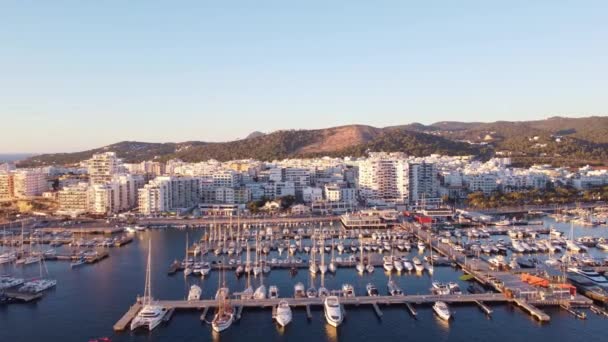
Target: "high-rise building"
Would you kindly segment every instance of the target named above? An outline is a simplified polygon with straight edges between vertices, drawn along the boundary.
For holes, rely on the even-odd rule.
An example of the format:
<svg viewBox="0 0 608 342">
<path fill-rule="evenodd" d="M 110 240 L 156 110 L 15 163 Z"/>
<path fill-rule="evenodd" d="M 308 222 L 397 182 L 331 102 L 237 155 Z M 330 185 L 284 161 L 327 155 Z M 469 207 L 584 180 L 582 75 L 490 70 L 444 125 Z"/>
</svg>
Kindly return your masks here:
<svg viewBox="0 0 608 342">
<path fill-rule="evenodd" d="M 439 201 L 439 182 L 437 169 L 435 163 L 420 162 L 422 163 L 410 163 L 408 173 L 409 177 L 409 203 L 418 205 L 434 203 Z"/>
<path fill-rule="evenodd" d="M 140 213 L 149 214 L 171 211 L 193 207 L 201 202 L 201 179 L 197 177 L 187 177 L 164 176 L 157 177 L 144 186 L 138 193 L 138 204 Z"/>
<path fill-rule="evenodd" d="M 359 195 L 369 203 L 381 202 L 390 203 L 404 203 L 409 195 L 408 186 L 408 164 L 406 160 L 388 155 L 380 155 L 364 160 L 359 163 L 358 183 Z"/>
<path fill-rule="evenodd" d="M 36 196 L 41 196 L 43 192 L 48 191 L 48 185 L 46 175 L 42 172 L 31 170 L 16 170 L 18 171 L 4 172 L 0 172 L 0 198 L 6 199 L 15 198 L 24 198 Z"/>
<path fill-rule="evenodd" d="M 57 198 L 59 205 L 59 213 L 75 216 L 89 212 L 89 187 L 87 183 L 79 183 L 79 184 L 68 186 L 58 191 Z"/>
<path fill-rule="evenodd" d="M 91 159 L 87 160 L 88 171 L 90 179 L 91 184 L 103 184 L 108 182 L 112 180 L 113 176 L 119 172 L 120 168 L 119 161 L 114 152 L 106 152 L 102 153 L 94 154 Z"/>
</svg>

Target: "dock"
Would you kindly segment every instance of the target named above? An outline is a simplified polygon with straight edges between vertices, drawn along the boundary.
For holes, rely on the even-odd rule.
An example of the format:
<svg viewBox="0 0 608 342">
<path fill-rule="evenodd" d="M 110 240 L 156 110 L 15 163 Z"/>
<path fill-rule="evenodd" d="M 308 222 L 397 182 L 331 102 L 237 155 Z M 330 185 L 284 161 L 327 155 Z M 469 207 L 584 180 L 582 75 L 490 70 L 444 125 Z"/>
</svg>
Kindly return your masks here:
<svg viewBox="0 0 608 342">
<path fill-rule="evenodd" d="M 415 318 L 417 318 L 417 312 L 414 307 L 413 304 L 408 302 L 407 304 L 406 302 L 406 306 L 410 314 Z"/>
<path fill-rule="evenodd" d="M 6 291 L 5 294 L 8 297 L 20 302 L 26 303 L 35 301 L 43 297 L 43 293 L 42 292 L 38 293 L 33 293 L 14 291 Z"/>
<path fill-rule="evenodd" d="M 312 318 L 312 314 L 311 312 L 310 305 L 306 305 L 306 314 L 308 319 L 311 320 Z"/>
<path fill-rule="evenodd" d="M 481 301 L 477 301 L 475 302 L 486 315 L 491 315 L 493 311 L 491 308 L 486 305 Z"/>
<path fill-rule="evenodd" d="M 528 313 L 542 322 L 546 322 L 550 321 L 550 316 L 541 310 L 522 299 L 514 299 L 514 303 L 515 303 L 520 307 L 526 310 Z"/>
<path fill-rule="evenodd" d="M 378 317 L 378 318 L 382 318 L 383 314 L 379 307 L 377 303 L 372 303 L 372 306 L 375 312 Z"/>
<path fill-rule="evenodd" d="M 209 309 L 209 307 L 205 307 L 203 310 L 203 312 L 200 317 L 201 322 L 202 321 L 206 321 L 206 319 Z"/>
<path fill-rule="evenodd" d="M 135 303 L 135 304 L 131 306 L 127 312 L 120 318 L 120 320 L 115 323 L 113 327 L 114 331 L 124 331 L 130 323 L 140 310 L 141 310 L 142 306 L 140 303 Z"/>
<path fill-rule="evenodd" d="M 593 312 L 598 315 L 602 315 L 606 317 L 608 317 L 608 312 L 604 309 L 595 305 L 592 305 L 590 308 L 592 312 Z"/>
</svg>

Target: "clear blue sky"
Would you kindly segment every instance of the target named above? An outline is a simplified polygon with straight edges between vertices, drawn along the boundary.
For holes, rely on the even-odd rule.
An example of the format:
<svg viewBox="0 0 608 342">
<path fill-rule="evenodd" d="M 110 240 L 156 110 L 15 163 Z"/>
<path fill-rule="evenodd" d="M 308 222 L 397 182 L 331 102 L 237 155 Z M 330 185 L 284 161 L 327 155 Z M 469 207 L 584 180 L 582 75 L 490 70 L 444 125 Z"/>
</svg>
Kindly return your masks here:
<svg viewBox="0 0 608 342">
<path fill-rule="evenodd" d="M 47 1 L 3 0 L 0 9 L 0 152 L 47 152 L 84 150 L 124 140 L 159 142 L 195 140 L 222 141 L 243 137 L 255 130 L 267 132 L 279 129 L 317 128 L 356 123 L 383 126 L 415 122 L 429 123 L 446 120 L 479 121 L 537 119 L 555 115 L 572 116 L 602 115 L 607 113 L 608 75 L 608 1 L 404 1 L 329 0 L 285 1 Z"/>
</svg>

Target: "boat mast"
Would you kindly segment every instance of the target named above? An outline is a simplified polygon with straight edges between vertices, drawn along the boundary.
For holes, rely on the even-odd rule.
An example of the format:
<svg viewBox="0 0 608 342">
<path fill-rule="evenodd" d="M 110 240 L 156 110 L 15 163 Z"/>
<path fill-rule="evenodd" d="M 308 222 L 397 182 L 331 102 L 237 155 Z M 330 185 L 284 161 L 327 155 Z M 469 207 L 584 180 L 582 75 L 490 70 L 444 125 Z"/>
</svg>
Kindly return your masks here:
<svg viewBox="0 0 608 342">
<path fill-rule="evenodd" d="M 146 272 L 145 286 L 144 295 L 144 306 L 146 305 L 150 305 L 152 301 L 151 296 L 152 298 L 151 289 L 151 239 L 149 240 L 148 249 L 147 267 Z"/>
</svg>

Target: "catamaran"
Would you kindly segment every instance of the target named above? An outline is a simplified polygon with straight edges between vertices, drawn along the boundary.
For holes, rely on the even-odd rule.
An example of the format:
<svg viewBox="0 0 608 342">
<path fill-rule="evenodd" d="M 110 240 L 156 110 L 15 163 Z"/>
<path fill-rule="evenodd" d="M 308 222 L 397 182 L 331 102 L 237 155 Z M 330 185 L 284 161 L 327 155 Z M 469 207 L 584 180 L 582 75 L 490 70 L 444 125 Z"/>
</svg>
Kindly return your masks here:
<svg viewBox="0 0 608 342">
<path fill-rule="evenodd" d="M 147 327 L 150 332 L 152 330 L 160 324 L 167 313 L 167 309 L 155 303 L 152 298 L 151 289 L 151 240 L 149 240 L 147 265 L 145 286 L 144 295 L 142 303 L 143 307 L 131 322 L 130 326 L 131 330 L 135 330 L 141 327 Z"/>
</svg>

